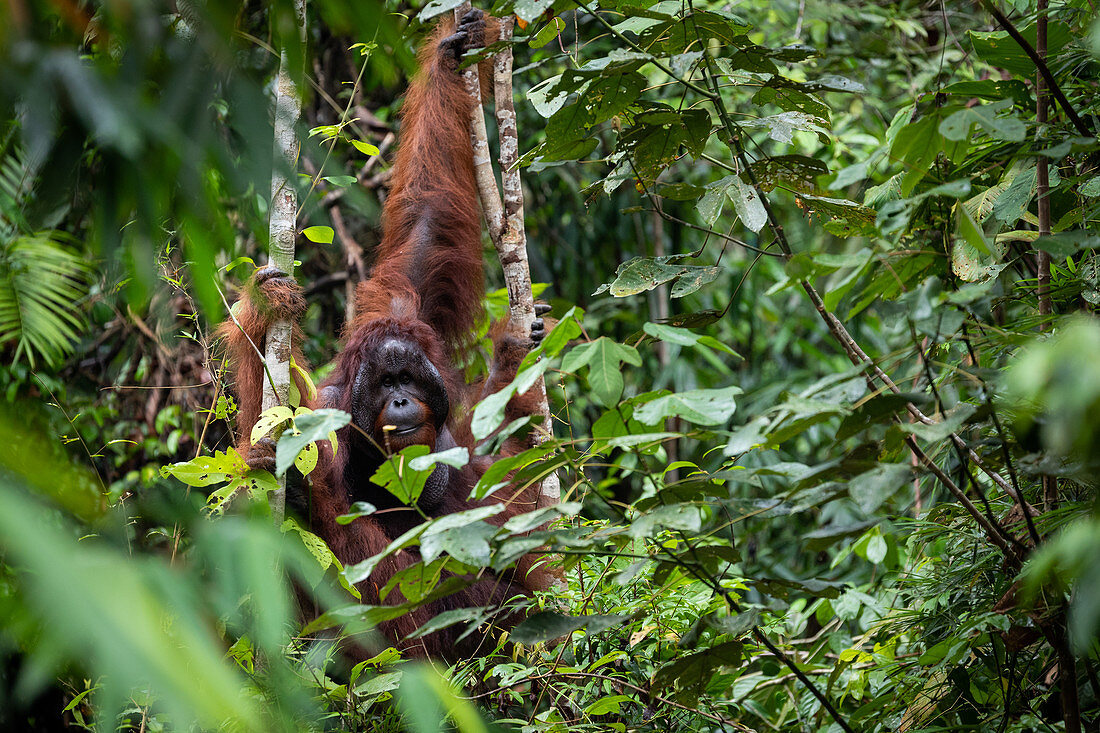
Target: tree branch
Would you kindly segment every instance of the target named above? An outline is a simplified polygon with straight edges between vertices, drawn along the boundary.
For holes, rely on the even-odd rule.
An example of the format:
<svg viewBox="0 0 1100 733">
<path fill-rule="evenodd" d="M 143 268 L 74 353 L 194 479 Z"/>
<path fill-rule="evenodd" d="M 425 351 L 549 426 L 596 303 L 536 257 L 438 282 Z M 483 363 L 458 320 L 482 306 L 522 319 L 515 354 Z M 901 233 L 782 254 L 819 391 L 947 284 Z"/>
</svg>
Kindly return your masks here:
<svg viewBox="0 0 1100 733">
<path fill-rule="evenodd" d="M 1079 116 L 1065 96 L 1044 60 L 1020 33 L 1006 16 L 989 0 L 978 0 L 979 4 L 984 8 L 996 19 L 998 23 L 1021 48 L 1036 66 L 1037 71 L 1048 86 L 1050 91 L 1067 116 L 1081 135 L 1091 137 L 1093 133 L 1087 124 Z"/>
</svg>

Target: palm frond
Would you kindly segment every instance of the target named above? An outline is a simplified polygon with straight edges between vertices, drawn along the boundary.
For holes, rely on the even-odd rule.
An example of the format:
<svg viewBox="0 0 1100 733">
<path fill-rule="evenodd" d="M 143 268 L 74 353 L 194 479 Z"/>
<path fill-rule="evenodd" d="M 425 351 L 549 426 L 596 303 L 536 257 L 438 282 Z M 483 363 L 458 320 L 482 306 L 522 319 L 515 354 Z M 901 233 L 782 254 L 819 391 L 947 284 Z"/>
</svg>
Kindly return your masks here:
<svg viewBox="0 0 1100 733">
<path fill-rule="evenodd" d="M 19 236 L 0 244 L 0 347 L 15 342 L 14 363 L 25 355 L 33 368 L 37 356 L 49 364 L 54 366 L 71 351 L 83 326 L 79 303 L 86 293 L 91 269 L 89 264 L 65 247 L 60 232 L 43 232 L 31 235 Z"/>
</svg>

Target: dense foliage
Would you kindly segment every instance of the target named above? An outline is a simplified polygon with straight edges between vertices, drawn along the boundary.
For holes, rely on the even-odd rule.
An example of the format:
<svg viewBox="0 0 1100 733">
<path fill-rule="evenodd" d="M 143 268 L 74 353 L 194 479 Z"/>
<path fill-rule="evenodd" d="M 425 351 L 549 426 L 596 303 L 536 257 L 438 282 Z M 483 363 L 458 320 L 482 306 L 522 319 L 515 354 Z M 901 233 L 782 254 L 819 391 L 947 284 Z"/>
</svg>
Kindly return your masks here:
<svg viewBox="0 0 1100 733">
<path fill-rule="evenodd" d="M 557 438 L 498 465 L 474 492 L 488 494 L 510 469 L 518 482 L 560 476 L 561 504 L 496 528 L 481 513 L 424 524 L 415 538 L 429 571 L 397 578 L 407 599 L 427 596 L 441 569 L 498 570 L 534 546 L 526 530 L 562 565 L 565 582 L 492 650 L 447 669 L 404 662 L 392 648 L 349 670 L 336 650 L 390 610 L 361 606 L 350 588 L 370 567 L 341 567 L 322 542 L 292 521 L 273 527 L 266 501 L 273 479 L 250 471 L 232 449 L 232 402 L 210 334 L 252 261 L 263 261 L 271 167 L 270 85 L 283 47 L 309 90 L 301 128 L 298 276 L 311 300 L 305 350 L 317 365 L 331 358 L 353 286 L 368 269 L 394 140 L 402 76 L 430 19 L 458 6 L 453 0 L 391 5 L 326 0 L 310 7 L 307 45 L 299 45 L 290 3 L 15 1 L 0 8 L 0 380 L 0 520 L 3 725 L 140 730 L 407 729 L 638 730 L 1088 730 L 1100 725 L 1100 517 L 1095 474 L 1100 445 L 1100 188 L 1097 79 L 1100 30 L 1091 1 L 993 2 L 501 0 L 492 11 L 517 16 L 515 78 L 532 268 L 559 321 L 510 390 L 546 376 Z M 283 465 L 346 418 L 284 410 L 264 426 L 297 425 L 280 439 Z M 400 495 L 415 496 L 424 461 L 405 461 L 378 475 Z M 500 423 L 508 390 L 476 408 L 474 430 L 488 436 Z M 432 621 L 478 625 L 483 608 Z M 489 311 L 503 313 L 504 293 L 493 293 Z M 303 618 L 294 598 L 318 609 Z"/>
</svg>

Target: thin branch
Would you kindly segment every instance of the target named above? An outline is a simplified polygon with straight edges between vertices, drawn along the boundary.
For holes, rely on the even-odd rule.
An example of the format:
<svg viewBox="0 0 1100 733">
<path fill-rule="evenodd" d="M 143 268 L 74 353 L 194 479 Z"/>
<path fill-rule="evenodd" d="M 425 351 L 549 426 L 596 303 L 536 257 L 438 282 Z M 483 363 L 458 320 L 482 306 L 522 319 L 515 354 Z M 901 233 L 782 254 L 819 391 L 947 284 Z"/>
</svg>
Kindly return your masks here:
<svg viewBox="0 0 1100 733">
<path fill-rule="evenodd" d="M 1039 75 L 1044 79 L 1056 101 L 1081 135 L 1091 137 L 1093 133 L 1087 124 L 1079 116 L 1063 93 L 1045 61 L 1015 27 L 1009 19 L 989 0 L 978 0 L 979 4 L 984 8 L 996 19 L 998 23 L 1021 48 L 1036 66 Z"/>
<path fill-rule="evenodd" d="M 366 269 L 363 259 L 363 248 L 350 236 L 345 223 L 339 205 L 334 204 L 329 210 L 335 232 L 344 251 L 346 268 L 348 276 L 345 281 L 345 323 L 353 323 L 355 315 L 356 291 L 357 283 L 366 280 Z M 356 277 L 350 277 L 354 271 Z"/>
<path fill-rule="evenodd" d="M 1040 538 L 1032 518 L 1032 507 L 1023 497 L 1005 433 L 990 395 L 990 391 L 984 381 L 981 380 L 983 400 L 989 412 L 992 424 L 999 440 L 1003 460 L 1012 483 L 1013 492 L 1010 492 L 1021 512 L 1031 540 L 1036 546 L 1040 543 Z M 976 367 L 980 366 L 979 360 L 970 338 L 965 320 L 962 326 L 963 341 L 971 360 Z"/>
<path fill-rule="evenodd" d="M 574 0 L 576 5 L 593 17 L 618 40 L 628 45 L 631 49 L 648 57 L 648 61 L 653 64 L 672 79 L 710 100 L 714 100 L 715 94 L 690 80 L 679 76 L 669 67 L 633 41 L 627 38 L 603 18 L 579 0 Z"/>
</svg>

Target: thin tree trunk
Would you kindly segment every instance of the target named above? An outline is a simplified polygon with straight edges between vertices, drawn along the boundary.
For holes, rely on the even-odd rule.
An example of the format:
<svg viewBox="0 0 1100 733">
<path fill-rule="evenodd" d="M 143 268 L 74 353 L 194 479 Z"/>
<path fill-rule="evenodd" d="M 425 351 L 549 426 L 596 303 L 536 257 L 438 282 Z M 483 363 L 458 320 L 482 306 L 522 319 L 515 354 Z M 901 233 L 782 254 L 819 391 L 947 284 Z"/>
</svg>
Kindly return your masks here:
<svg viewBox="0 0 1100 733">
<path fill-rule="evenodd" d="M 1049 165 L 1047 157 L 1039 156 L 1037 162 L 1037 199 L 1039 236 L 1048 236 L 1051 232 L 1051 216 L 1049 196 Z M 1046 331 L 1050 326 L 1049 319 L 1053 312 L 1050 294 L 1050 254 L 1041 250 L 1037 252 L 1037 293 L 1039 312 L 1042 319 L 1041 330 Z M 1044 136 L 1048 117 L 1048 92 L 1046 80 L 1040 72 L 1036 74 L 1036 106 L 1037 136 Z M 1039 0 L 1038 11 L 1036 54 L 1045 64 L 1047 53 L 1047 0 Z M 1044 508 L 1048 511 L 1056 507 L 1058 496 L 1057 482 L 1054 476 L 1042 476 Z"/>
<path fill-rule="evenodd" d="M 476 102 L 470 121 L 470 134 L 477 184 L 483 212 L 491 240 L 498 251 L 504 224 L 504 215 L 493 169 L 484 114 L 478 64 L 473 64 L 463 71 L 463 76 L 468 94 Z M 471 9 L 471 4 L 467 1 L 454 10 L 455 21 L 459 22 L 464 14 Z"/>
<path fill-rule="evenodd" d="M 503 198 L 503 229 L 497 250 L 502 266 L 509 296 L 511 328 L 519 332 L 528 332 L 535 317 L 524 222 L 524 204 L 519 167 L 518 134 L 512 84 L 513 58 L 510 42 L 512 38 L 514 18 L 510 15 L 497 21 L 500 27 L 500 40 L 508 44 L 494 59 L 494 84 L 495 112 L 500 143 L 500 161 Z M 540 412 L 543 418 L 542 431 L 536 434 L 536 442 L 542 442 L 553 437 L 553 426 L 544 384 L 541 378 L 532 388 L 540 394 Z M 560 500 L 560 482 L 556 472 L 547 476 L 542 482 L 538 503 L 540 507 L 555 504 Z"/>
<path fill-rule="evenodd" d="M 513 99 L 512 78 L 513 57 L 510 45 L 514 19 L 509 16 L 502 19 L 488 19 L 499 24 L 501 41 L 508 45 L 494 57 L 494 87 L 495 109 L 500 145 L 501 186 L 503 190 L 503 207 L 497 188 L 488 147 L 486 127 L 481 103 L 480 82 L 476 65 L 465 71 L 467 90 L 477 102 L 469 125 L 480 197 L 489 232 L 501 263 L 509 297 L 509 328 L 518 333 L 529 332 L 535 316 L 524 225 L 524 203 L 518 161 L 518 133 Z M 540 412 L 543 418 L 542 429 L 536 433 L 536 442 L 542 442 L 553 436 L 553 427 L 544 383 L 541 379 L 531 388 L 541 392 Z M 560 480 L 554 472 L 544 479 L 541 486 L 538 507 L 556 504 L 560 497 Z M 469 10 L 470 6 L 467 2 L 455 10 L 456 20 Z"/>
<path fill-rule="evenodd" d="M 297 200 L 294 173 L 297 161 L 298 145 L 295 130 L 301 111 L 301 103 L 290 72 L 287 52 L 283 47 L 276 82 L 274 128 L 274 162 L 272 174 L 269 214 L 269 263 L 284 272 L 292 275 L 295 247 Z M 292 323 L 281 319 L 271 324 L 266 335 L 265 358 L 270 379 L 263 382 L 262 409 L 266 410 L 276 405 L 287 404 L 289 392 Z M 277 524 L 282 524 L 285 508 L 285 475 L 278 478 L 279 488 L 271 497 L 270 501 L 273 518 Z M 295 0 L 295 12 L 301 43 L 305 43 L 305 0 Z"/>
<path fill-rule="evenodd" d="M 1063 719 L 1066 733 L 1081 733 L 1081 723 L 1077 684 L 1076 660 L 1065 636 L 1064 613 L 1053 641 L 1058 657 L 1058 672 Z M 1051 261 L 1050 254 L 1040 250 L 1037 254 L 1037 296 L 1043 331 L 1050 330 L 1053 308 L 1050 295 Z M 1039 156 L 1037 163 L 1037 195 L 1039 237 L 1048 236 L 1051 232 L 1051 214 L 1049 196 L 1049 165 L 1047 157 Z M 1036 71 L 1036 108 L 1037 136 L 1045 137 L 1048 118 L 1048 86 L 1042 72 Z M 1047 60 L 1047 20 L 1048 0 L 1038 0 L 1036 54 L 1044 65 Z M 1055 509 L 1059 500 L 1056 476 L 1042 476 L 1044 509 L 1048 511 Z"/>
</svg>

